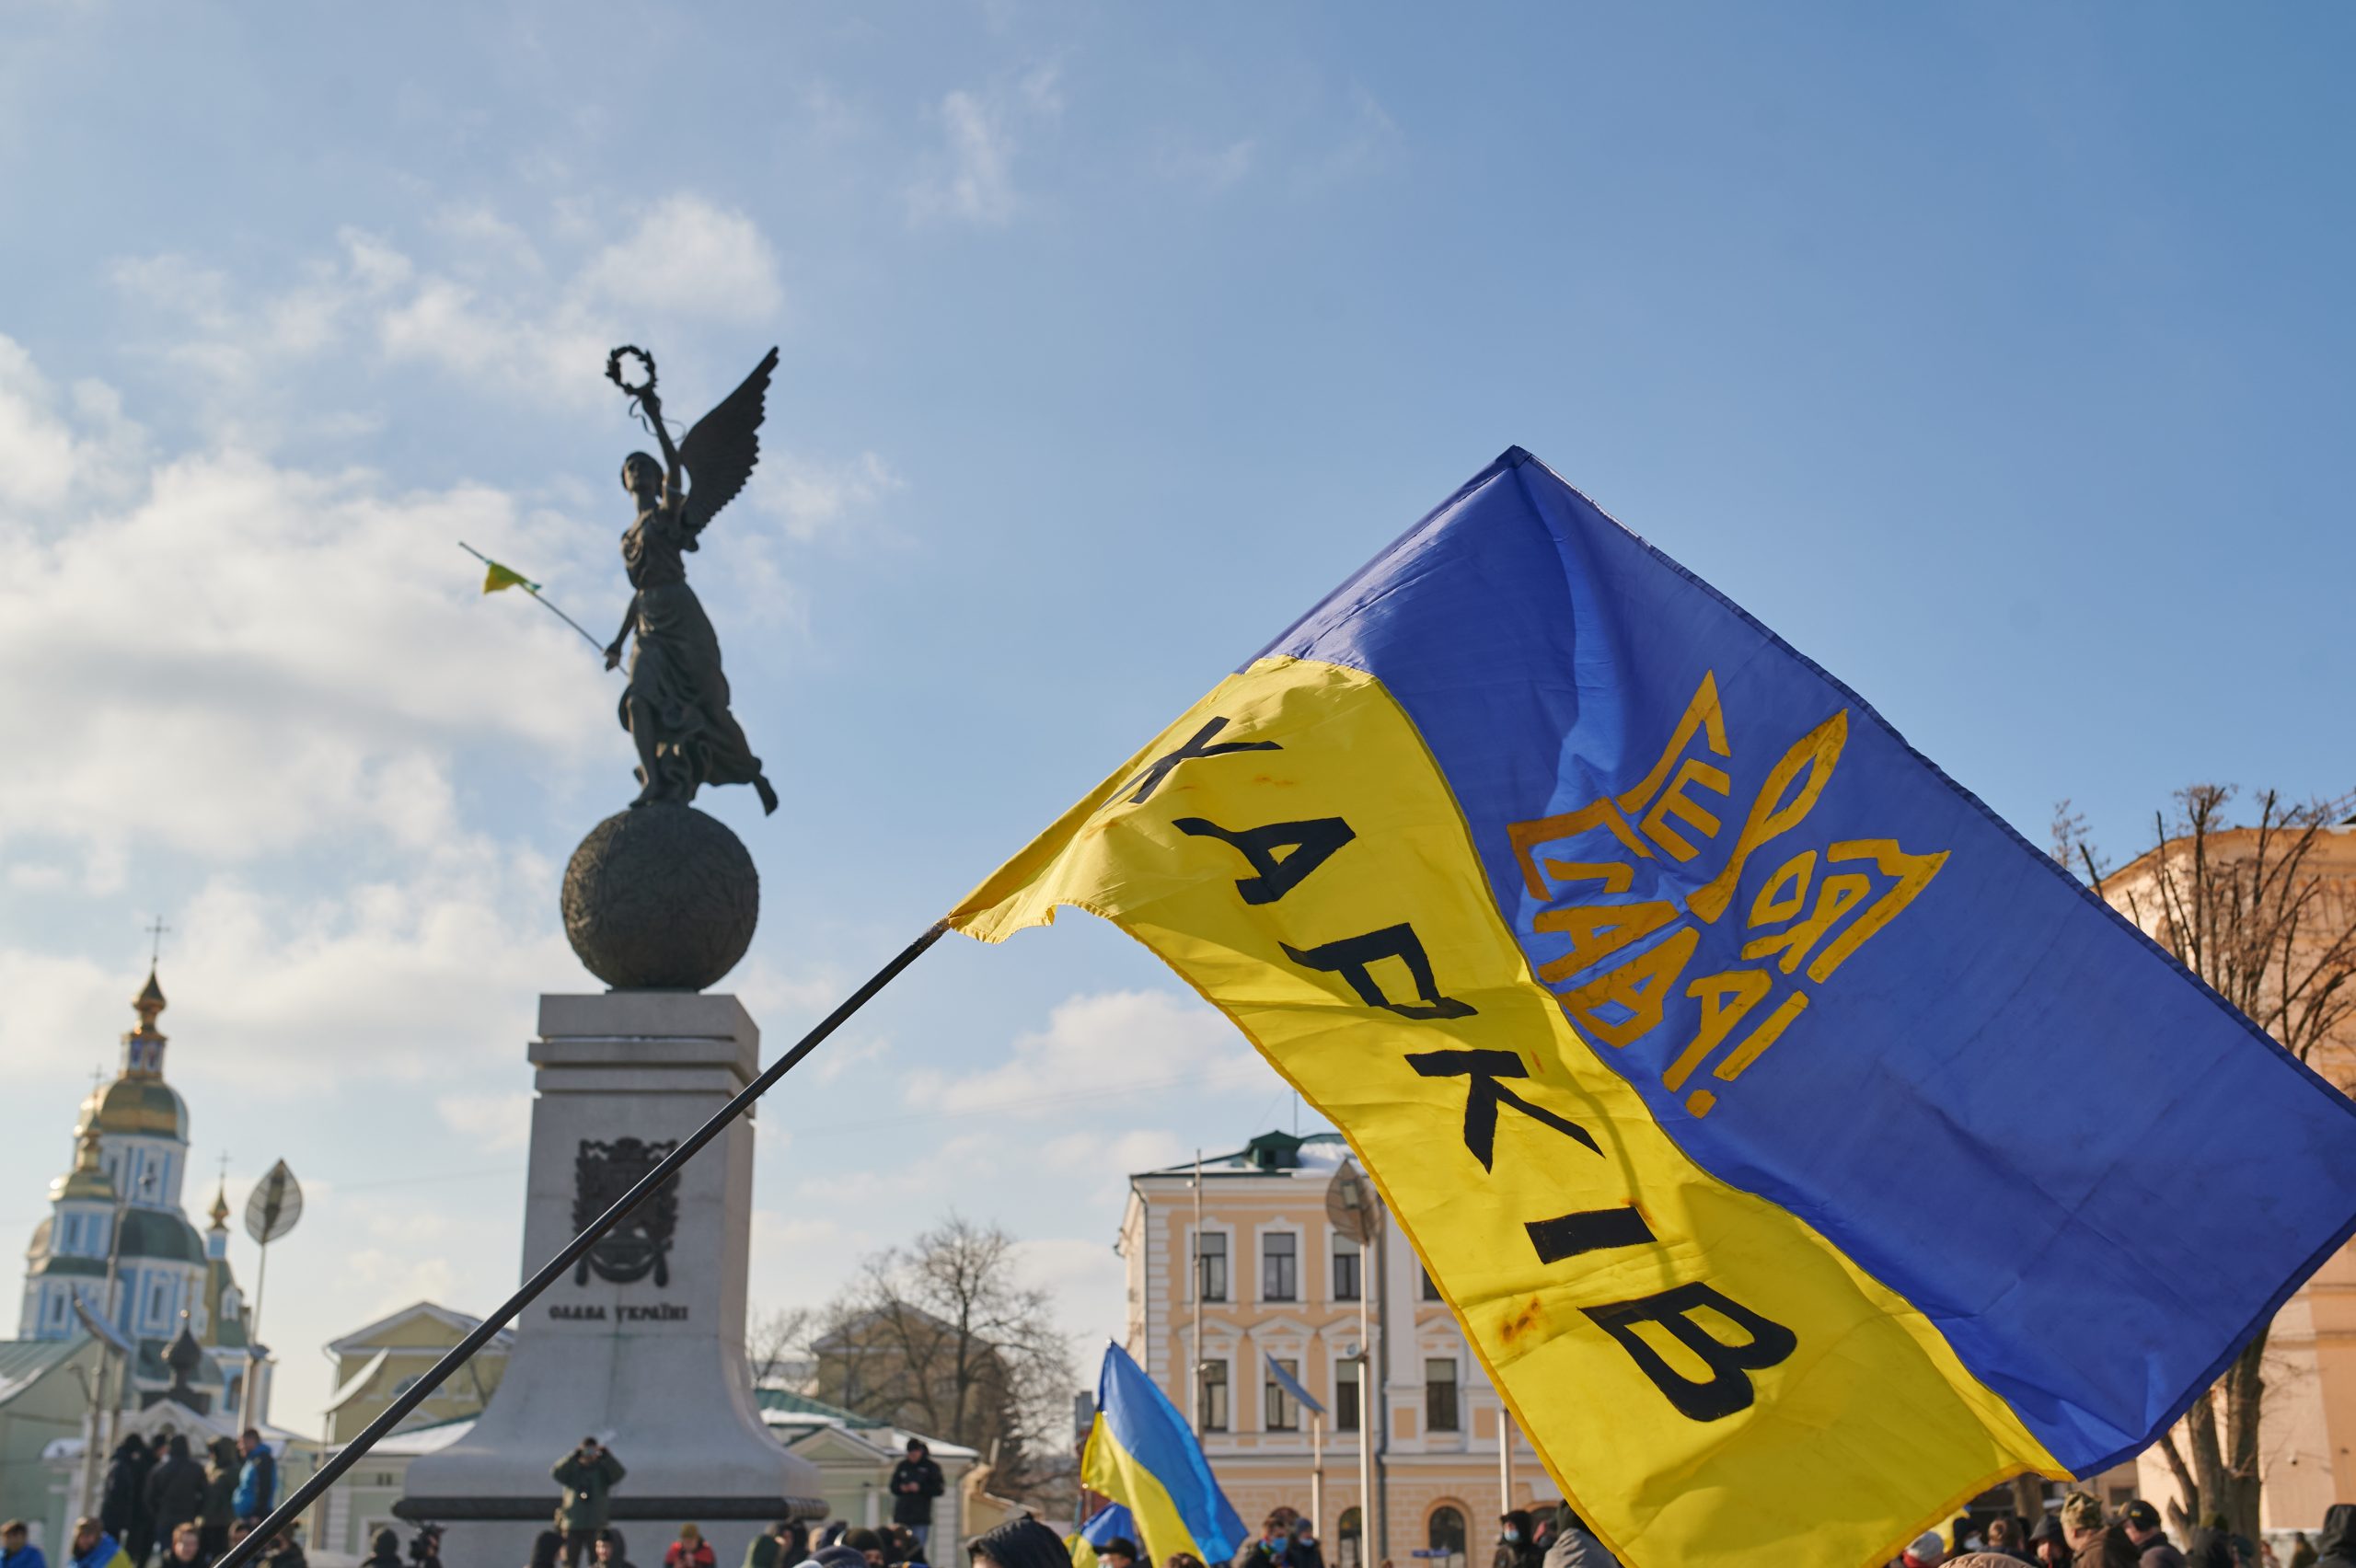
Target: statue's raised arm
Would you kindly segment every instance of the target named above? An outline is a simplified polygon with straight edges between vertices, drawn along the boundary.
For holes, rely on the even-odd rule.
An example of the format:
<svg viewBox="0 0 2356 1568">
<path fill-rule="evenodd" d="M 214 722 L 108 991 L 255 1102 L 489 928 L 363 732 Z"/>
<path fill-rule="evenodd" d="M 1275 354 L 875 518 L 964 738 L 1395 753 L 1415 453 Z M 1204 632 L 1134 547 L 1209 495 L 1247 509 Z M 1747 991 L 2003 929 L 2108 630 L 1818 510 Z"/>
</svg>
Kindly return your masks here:
<svg viewBox="0 0 2356 1568">
<path fill-rule="evenodd" d="M 623 463 L 622 483 L 638 503 L 638 516 L 622 538 L 622 555 L 634 594 L 606 662 L 618 664 L 625 642 L 636 640 L 619 714 L 639 752 L 641 793 L 632 805 L 687 804 L 703 785 L 751 783 L 770 813 L 778 800 L 732 713 L 717 637 L 687 578 L 682 554 L 698 548 L 702 526 L 743 490 L 756 463 L 766 391 L 779 355 L 773 347 L 748 377 L 674 445 L 661 411 L 652 355 L 627 346 L 610 355 L 606 374 L 626 393 L 656 437 L 664 457 L 633 452 Z M 642 366 L 641 380 L 626 379 L 623 363 L 633 356 Z M 682 471 L 690 488 L 681 492 Z"/>
</svg>

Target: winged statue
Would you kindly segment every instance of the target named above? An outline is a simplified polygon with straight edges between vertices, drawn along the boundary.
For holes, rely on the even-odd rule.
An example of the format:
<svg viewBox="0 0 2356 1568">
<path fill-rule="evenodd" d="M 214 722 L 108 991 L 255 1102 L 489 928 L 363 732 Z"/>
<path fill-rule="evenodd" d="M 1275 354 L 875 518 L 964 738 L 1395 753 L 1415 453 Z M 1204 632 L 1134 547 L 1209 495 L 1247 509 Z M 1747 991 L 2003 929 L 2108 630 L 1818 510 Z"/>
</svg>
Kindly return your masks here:
<svg viewBox="0 0 2356 1568">
<path fill-rule="evenodd" d="M 619 716 L 637 750 L 641 790 L 632 806 L 689 802 L 701 787 L 750 783 L 769 813 L 779 800 L 733 715 L 716 633 L 687 579 L 683 556 L 699 548 L 702 529 L 743 490 L 756 464 L 766 393 L 780 355 L 774 347 L 743 382 L 675 444 L 662 415 L 652 356 L 635 347 L 623 347 L 610 355 L 606 374 L 626 393 L 659 442 L 662 457 L 633 451 L 623 463 L 620 481 L 638 504 L 637 519 L 621 536 L 621 556 L 634 592 L 618 635 L 605 651 L 607 668 L 617 668 L 635 637 Z M 643 369 L 641 382 L 625 380 L 623 362 L 634 357 Z"/>
</svg>

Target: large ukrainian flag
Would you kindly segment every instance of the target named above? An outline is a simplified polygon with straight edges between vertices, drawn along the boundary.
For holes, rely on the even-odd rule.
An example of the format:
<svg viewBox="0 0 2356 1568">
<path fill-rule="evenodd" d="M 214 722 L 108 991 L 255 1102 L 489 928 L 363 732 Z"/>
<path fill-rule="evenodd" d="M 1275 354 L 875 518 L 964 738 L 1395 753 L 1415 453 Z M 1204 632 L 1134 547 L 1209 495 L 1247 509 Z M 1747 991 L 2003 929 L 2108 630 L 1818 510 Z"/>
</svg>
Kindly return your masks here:
<svg viewBox="0 0 2356 1568">
<path fill-rule="evenodd" d="M 1081 1483 L 1126 1509 L 1149 1563 L 1165 1562 L 1174 1553 L 1190 1552 L 1213 1568 L 1226 1564 L 1243 1545 L 1247 1531 L 1218 1484 L 1186 1420 L 1119 1345 L 1108 1344 L 1100 1373 L 1096 1412 L 1082 1455 Z M 1094 1546 L 1123 1532 L 1109 1508 L 1091 1517 L 1094 1534 L 1082 1528 L 1092 1558 Z"/>
<path fill-rule="evenodd" d="M 2356 1223 L 2356 1111 L 1922 757 L 1855 695 L 1517 448 L 1501 456 L 1131 759 L 961 905 L 951 923 L 987 941 L 1080 906 L 1137 935 L 1233 1020 L 1357 1149 L 1576 1510 L 1630 1565 L 1865 1564 L 2007 1475 L 2086 1475 L 2147 1446 Z"/>
</svg>

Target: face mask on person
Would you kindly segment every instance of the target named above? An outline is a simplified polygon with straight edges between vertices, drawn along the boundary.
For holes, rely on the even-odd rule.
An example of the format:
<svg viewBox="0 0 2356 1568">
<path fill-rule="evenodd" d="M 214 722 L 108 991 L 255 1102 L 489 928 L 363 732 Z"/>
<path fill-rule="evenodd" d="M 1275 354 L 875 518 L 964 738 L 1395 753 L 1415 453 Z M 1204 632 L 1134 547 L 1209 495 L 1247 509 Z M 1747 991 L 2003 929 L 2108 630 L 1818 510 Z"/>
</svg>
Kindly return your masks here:
<svg viewBox="0 0 2356 1568">
<path fill-rule="evenodd" d="M 1503 1539 L 1508 1544 L 1519 1542 L 1520 1535 L 1519 1529 L 1514 1528 L 1508 1528 L 1504 1532 Z"/>
</svg>

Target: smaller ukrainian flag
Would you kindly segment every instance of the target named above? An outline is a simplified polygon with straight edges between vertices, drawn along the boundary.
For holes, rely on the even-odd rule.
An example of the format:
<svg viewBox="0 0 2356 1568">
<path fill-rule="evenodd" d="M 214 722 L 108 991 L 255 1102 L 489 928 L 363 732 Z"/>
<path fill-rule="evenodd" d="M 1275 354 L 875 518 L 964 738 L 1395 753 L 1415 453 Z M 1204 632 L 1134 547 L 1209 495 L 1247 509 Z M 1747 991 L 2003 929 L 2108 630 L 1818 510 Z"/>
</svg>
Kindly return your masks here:
<svg viewBox="0 0 2356 1568">
<path fill-rule="evenodd" d="M 1099 1568 L 1098 1548 L 1118 1538 L 1135 1543 L 1138 1530 L 1134 1516 L 1127 1508 L 1117 1503 L 1107 1503 L 1089 1517 L 1065 1543 L 1075 1568 Z"/>
<path fill-rule="evenodd" d="M 512 569 L 486 558 L 487 570 L 483 592 L 486 594 L 520 585 L 535 594 L 539 591 L 539 584 L 526 579 Z"/>
<path fill-rule="evenodd" d="M 1100 1375 L 1096 1413 L 1082 1458 L 1081 1483 L 1129 1511 L 1137 1539 L 1149 1560 L 1158 1563 L 1179 1552 L 1189 1552 L 1207 1563 L 1228 1563 L 1247 1538 L 1244 1524 L 1219 1488 L 1200 1447 L 1181 1413 L 1119 1344 L 1108 1344 Z M 1100 1539 L 1127 1531 L 1107 1530 Z"/>
</svg>

